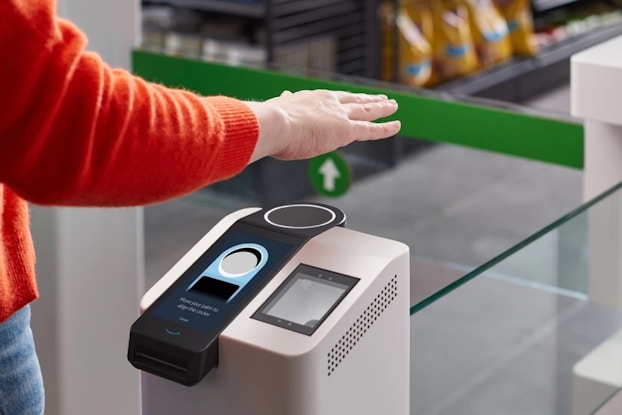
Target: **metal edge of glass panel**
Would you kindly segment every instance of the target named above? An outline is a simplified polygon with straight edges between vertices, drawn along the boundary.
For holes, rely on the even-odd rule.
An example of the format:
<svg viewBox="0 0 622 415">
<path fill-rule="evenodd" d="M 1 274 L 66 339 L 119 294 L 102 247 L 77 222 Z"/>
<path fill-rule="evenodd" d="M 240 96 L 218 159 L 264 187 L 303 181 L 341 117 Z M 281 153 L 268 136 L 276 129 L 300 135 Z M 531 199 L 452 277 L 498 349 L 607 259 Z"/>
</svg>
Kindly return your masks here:
<svg viewBox="0 0 622 415">
<path fill-rule="evenodd" d="M 609 404 L 613 403 L 614 401 L 615 400 L 622 399 L 622 389 L 618 389 L 613 393 L 612 393 L 610 397 L 606 400 L 591 413 L 591 415 L 607 415 L 609 410 L 610 409 L 615 410 L 615 408 L 609 408 Z M 610 412 L 613 413 L 615 412 Z"/>
<path fill-rule="evenodd" d="M 529 245 L 539 240 L 548 234 L 558 229 L 578 216 L 586 212 L 591 208 L 605 201 L 622 189 L 622 181 L 613 187 L 590 200 L 538 231 L 509 249 L 459 278 L 434 294 L 425 298 L 424 300 L 412 306 L 410 311 L 412 315 L 450 293 L 475 278 L 481 275 L 506 259 L 514 255 Z"/>
</svg>

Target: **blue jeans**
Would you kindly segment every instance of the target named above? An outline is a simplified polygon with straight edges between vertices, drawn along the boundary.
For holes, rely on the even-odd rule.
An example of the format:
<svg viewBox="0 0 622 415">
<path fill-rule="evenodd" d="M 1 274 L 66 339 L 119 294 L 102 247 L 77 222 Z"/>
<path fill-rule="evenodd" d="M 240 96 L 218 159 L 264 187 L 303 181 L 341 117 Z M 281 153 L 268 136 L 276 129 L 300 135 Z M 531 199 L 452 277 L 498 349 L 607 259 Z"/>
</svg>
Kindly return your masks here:
<svg viewBox="0 0 622 415">
<path fill-rule="evenodd" d="M 35 349 L 32 332 L 30 326 L 30 306 L 25 306 L 4 322 L 0 324 L 0 415 L 42 415 L 44 410 L 44 392 L 41 371 Z"/>
</svg>

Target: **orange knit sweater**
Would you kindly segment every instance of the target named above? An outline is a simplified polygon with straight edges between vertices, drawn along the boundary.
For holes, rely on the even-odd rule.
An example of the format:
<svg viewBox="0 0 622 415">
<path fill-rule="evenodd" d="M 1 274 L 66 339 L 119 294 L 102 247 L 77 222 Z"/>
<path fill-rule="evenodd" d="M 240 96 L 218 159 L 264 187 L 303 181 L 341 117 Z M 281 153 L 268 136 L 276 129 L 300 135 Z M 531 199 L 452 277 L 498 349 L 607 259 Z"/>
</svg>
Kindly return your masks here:
<svg viewBox="0 0 622 415">
<path fill-rule="evenodd" d="M 86 38 L 75 26 L 57 17 L 55 0 L 2 0 L 0 4 L 0 321 L 4 321 L 15 311 L 37 297 L 34 271 L 35 257 L 29 229 L 27 201 L 45 205 L 97 206 L 124 206 L 150 203 L 171 198 L 193 191 L 211 182 L 232 176 L 245 167 L 253 151 L 258 135 L 258 123 L 252 111 L 240 101 L 224 97 L 204 98 L 185 91 L 169 89 L 143 81 L 123 70 L 108 68 L 96 54 L 85 51 Z"/>
</svg>

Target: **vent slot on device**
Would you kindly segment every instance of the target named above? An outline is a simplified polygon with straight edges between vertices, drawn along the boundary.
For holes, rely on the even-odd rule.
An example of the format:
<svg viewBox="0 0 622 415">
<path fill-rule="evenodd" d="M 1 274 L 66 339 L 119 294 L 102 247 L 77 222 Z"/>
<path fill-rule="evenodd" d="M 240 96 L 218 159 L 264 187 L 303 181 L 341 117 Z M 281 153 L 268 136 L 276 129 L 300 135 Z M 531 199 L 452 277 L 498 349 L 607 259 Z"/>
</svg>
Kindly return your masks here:
<svg viewBox="0 0 622 415">
<path fill-rule="evenodd" d="M 396 274 L 375 298 L 371 303 L 346 332 L 328 354 L 327 364 L 328 376 L 332 374 L 354 347 L 396 297 L 398 293 L 397 276 Z"/>
</svg>

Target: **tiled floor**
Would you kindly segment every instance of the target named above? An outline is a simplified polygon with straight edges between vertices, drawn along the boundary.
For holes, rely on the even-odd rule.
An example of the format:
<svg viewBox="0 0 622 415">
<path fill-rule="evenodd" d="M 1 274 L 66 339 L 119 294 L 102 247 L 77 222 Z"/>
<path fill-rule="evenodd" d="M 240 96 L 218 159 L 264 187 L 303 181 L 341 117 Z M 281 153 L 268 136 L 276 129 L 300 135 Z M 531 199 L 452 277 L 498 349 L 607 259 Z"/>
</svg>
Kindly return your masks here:
<svg viewBox="0 0 622 415">
<path fill-rule="evenodd" d="M 412 317 L 412 413 L 429 415 L 444 414 L 567 414 L 572 390 L 567 374 L 558 375 L 559 368 L 568 366 L 602 338 L 602 332 L 619 321 L 607 316 L 605 327 L 594 326 L 594 332 L 579 336 L 572 329 L 573 319 L 592 318 L 597 322 L 600 310 L 589 309 L 582 297 L 562 294 L 551 290 L 541 290 L 523 281 L 550 284 L 539 276 L 525 273 L 525 267 L 544 269 L 556 260 L 556 246 L 532 249 L 517 262 L 507 261 L 495 270 L 502 278 L 479 278 Z M 445 269 L 466 270 L 482 264 L 581 204 L 581 175 L 580 171 L 452 146 L 439 145 L 413 155 L 393 168 L 358 182 L 343 198 L 328 201 L 311 197 L 337 206 L 347 213 L 350 228 L 402 241 L 410 245 L 413 256 Z M 154 282 L 196 241 L 228 212 L 257 203 L 205 191 L 187 198 L 146 208 L 147 286 Z M 535 107 L 568 112 L 568 91 L 565 87 L 529 104 Z M 559 329 L 558 322 L 566 322 L 566 330 Z"/>
</svg>

